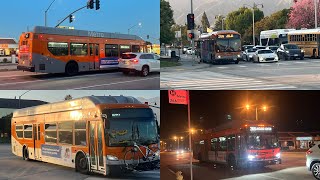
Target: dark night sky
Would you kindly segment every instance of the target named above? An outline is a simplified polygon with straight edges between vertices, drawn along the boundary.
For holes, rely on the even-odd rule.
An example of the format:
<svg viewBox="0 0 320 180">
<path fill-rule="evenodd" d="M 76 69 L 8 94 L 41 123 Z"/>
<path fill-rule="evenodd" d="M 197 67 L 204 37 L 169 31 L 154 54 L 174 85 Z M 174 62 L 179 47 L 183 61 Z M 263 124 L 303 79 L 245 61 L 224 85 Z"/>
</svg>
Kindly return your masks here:
<svg viewBox="0 0 320 180">
<path fill-rule="evenodd" d="M 268 105 L 268 110 L 264 113 L 261 109 L 258 114 L 259 118 L 275 125 L 279 131 L 320 131 L 320 91 L 190 91 L 191 111 L 191 122 L 195 127 L 205 129 L 212 128 L 229 120 L 225 117 L 230 113 L 232 116 L 232 120 L 237 121 L 245 119 L 250 119 L 254 120 L 255 116 L 255 110 L 253 107 L 248 113 L 244 107 L 247 102 L 252 105 Z M 175 135 L 183 134 L 183 131 L 187 131 L 188 127 L 187 120 L 187 105 L 176 105 L 168 103 L 168 91 L 162 89 L 161 94 L 161 138 L 169 138 Z"/>
</svg>

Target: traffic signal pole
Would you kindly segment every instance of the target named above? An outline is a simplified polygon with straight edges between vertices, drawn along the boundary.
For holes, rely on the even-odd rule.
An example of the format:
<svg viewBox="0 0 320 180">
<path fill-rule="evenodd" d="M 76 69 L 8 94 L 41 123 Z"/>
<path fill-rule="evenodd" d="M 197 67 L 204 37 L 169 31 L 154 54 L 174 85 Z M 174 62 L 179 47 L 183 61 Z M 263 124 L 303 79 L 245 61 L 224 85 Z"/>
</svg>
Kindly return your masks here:
<svg viewBox="0 0 320 180">
<path fill-rule="evenodd" d="M 87 8 L 87 5 L 84 6 L 74 11 L 68 15 L 54 27 L 57 27 L 61 24 L 67 19 L 71 16 L 70 15 L 74 14 L 76 12 L 85 8 Z"/>
<path fill-rule="evenodd" d="M 194 36 L 192 40 L 191 38 L 192 48 L 192 65 L 194 65 L 195 61 L 195 51 Z M 191 14 L 193 14 L 193 0 L 191 0 Z M 194 29 L 195 28 L 191 29 L 191 33 L 195 34 L 194 33 Z M 191 180 L 192 180 L 192 167 L 191 169 Z M 192 163 L 192 156 L 191 158 L 191 165 Z"/>
</svg>

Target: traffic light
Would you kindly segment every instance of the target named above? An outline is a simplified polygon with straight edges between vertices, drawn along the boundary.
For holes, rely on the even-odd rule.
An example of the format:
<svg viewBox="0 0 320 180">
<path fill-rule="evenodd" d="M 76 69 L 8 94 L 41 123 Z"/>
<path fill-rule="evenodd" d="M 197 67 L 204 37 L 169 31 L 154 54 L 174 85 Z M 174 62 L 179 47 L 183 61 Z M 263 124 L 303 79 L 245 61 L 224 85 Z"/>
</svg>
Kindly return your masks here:
<svg viewBox="0 0 320 180">
<path fill-rule="evenodd" d="M 149 39 L 149 35 L 147 35 L 147 39 Z"/>
<path fill-rule="evenodd" d="M 96 0 L 96 10 L 100 9 L 100 0 Z"/>
<path fill-rule="evenodd" d="M 187 22 L 188 30 L 193 30 L 194 28 L 194 14 L 188 14 L 187 17 Z"/>
<path fill-rule="evenodd" d="M 87 9 L 93 9 L 94 7 L 94 0 L 88 0 L 87 5 Z"/>
<path fill-rule="evenodd" d="M 192 33 L 188 33 L 188 36 L 190 40 L 194 39 L 194 33 L 190 32 Z"/>
<path fill-rule="evenodd" d="M 72 23 L 74 19 L 73 15 L 70 14 L 69 17 L 69 23 Z"/>
</svg>

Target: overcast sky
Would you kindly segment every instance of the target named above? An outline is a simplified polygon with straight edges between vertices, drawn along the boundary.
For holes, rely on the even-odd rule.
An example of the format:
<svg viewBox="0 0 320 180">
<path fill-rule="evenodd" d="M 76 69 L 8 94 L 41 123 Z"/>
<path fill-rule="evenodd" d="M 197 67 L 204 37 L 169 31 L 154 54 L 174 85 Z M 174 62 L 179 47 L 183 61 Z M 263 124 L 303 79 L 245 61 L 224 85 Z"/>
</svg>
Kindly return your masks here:
<svg viewBox="0 0 320 180">
<path fill-rule="evenodd" d="M 33 90 L 29 91 L 23 90 L 0 90 L 0 98 L 10 98 L 14 99 L 16 96 L 17 100 L 21 94 L 26 93 L 20 99 L 40 100 L 48 102 L 54 102 L 63 101 L 65 97 L 65 96 L 70 94 L 73 98 L 77 98 L 81 97 L 94 95 L 96 96 L 113 95 L 117 95 L 132 96 L 137 98 L 140 97 L 147 99 L 155 98 L 156 97 L 160 98 L 160 91 L 158 90 Z"/>
</svg>

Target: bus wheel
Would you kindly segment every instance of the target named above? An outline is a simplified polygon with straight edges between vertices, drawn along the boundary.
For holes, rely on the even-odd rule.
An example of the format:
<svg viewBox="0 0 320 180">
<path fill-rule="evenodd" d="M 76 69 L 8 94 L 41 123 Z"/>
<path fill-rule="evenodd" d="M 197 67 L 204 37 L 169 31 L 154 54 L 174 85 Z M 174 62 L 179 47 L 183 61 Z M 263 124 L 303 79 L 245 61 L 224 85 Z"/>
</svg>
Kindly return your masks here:
<svg viewBox="0 0 320 180">
<path fill-rule="evenodd" d="M 72 61 L 72 62 L 67 63 L 66 67 L 65 68 L 65 72 L 68 76 L 72 76 L 77 74 L 79 70 L 78 68 L 78 64 L 77 63 Z"/>
<path fill-rule="evenodd" d="M 148 66 L 144 66 L 142 67 L 141 76 L 146 77 L 149 73 L 149 67 Z"/>
<path fill-rule="evenodd" d="M 76 171 L 80 171 L 79 172 L 84 174 L 88 174 L 88 163 L 87 159 L 83 153 L 78 153 L 76 157 L 76 163 L 75 165 Z"/>
<path fill-rule="evenodd" d="M 26 145 L 23 149 L 23 160 L 24 160 L 28 161 L 29 159 L 28 147 L 27 149 Z"/>
</svg>

